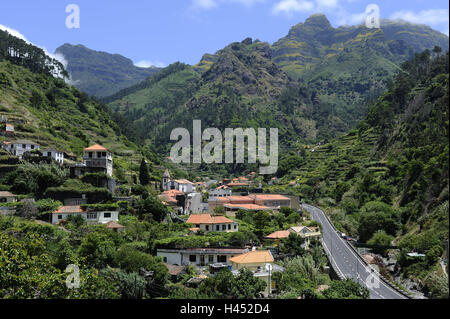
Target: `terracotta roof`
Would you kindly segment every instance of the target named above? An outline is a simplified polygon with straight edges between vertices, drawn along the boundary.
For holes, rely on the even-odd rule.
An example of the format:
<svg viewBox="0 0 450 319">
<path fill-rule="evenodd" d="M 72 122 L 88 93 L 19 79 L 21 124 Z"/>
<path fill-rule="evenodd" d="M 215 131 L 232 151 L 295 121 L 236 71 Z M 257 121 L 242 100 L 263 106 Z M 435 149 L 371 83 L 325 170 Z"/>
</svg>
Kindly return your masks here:
<svg viewBox="0 0 450 319">
<path fill-rule="evenodd" d="M 234 208 L 248 210 L 271 210 L 271 208 L 269 207 L 253 204 L 224 204 L 224 207 L 233 209 Z"/>
<path fill-rule="evenodd" d="M 272 255 L 269 250 L 255 250 L 257 251 L 252 251 L 233 257 L 229 259 L 231 263 L 232 262 L 239 264 L 260 263 L 270 263 L 274 262 L 274 259 Z"/>
<path fill-rule="evenodd" d="M 179 179 L 177 180 L 173 180 L 179 184 L 193 184 L 191 185 L 195 184 L 189 181 L 190 180 L 183 179 Z"/>
<path fill-rule="evenodd" d="M 0 191 L 0 197 L 15 197 L 18 195 L 15 195 L 8 191 Z"/>
<path fill-rule="evenodd" d="M 254 199 L 248 196 L 229 196 L 227 197 L 219 197 L 218 199 L 220 202 L 232 204 L 250 204 L 254 203 Z"/>
<path fill-rule="evenodd" d="M 290 200 L 290 198 L 281 195 L 275 194 L 254 194 L 248 195 L 256 200 Z"/>
<path fill-rule="evenodd" d="M 250 186 L 248 185 L 250 184 L 246 183 L 233 182 L 231 183 L 226 184 L 231 187 L 242 186 Z"/>
<path fill-rule="evenodd" d="M 177 276 L 182 272 L 184 271 L 185 267 L 186 266 L 180 266 L 172 265 L 165 263 L 164 264 L 167 268 L 168 269 L 168 273 L 173 276 Z"/>
<path fill-rule="evenodd" d="M 106 224 L 108 225 L 106 227 L 110 229 L 122 229 L 126 227 L 122 225 L 121 225 L 118 223 L 114 221 L 110 221 L 110 222 Z"/>
<path fill-rule="evenodd" d="M 230 220 L 230 219 L 223 216 L 212 216 L 209 214 L 194 214 L 190 215 L 187 221 L 187 223 L 196 224 L 219 224 L 230 223 L 234 223 L 234 221 Z"/>
<path fill-rule="evenodd" d="M 54 211 L 53 214 L 71 213 L 82 213 L 84 212 L 79 205 L 75 206 L 60 206 L 58 210 Z"/>
<path fill-rule="evenodd" d="M 266 238 L 273 239 L 277 239 L 288 238 L 290 233 L 290 232 L 286 230 L 284 231 L 277 231 L 273 233 L 266 236 Z"/>
<path fill-rule="evenodd" d="M 94 145 L 84 149 L 84 151 L 108 151 L 108 149 L 107 149 L 101 145 L 97 144 L 95 145 Z"/>
</svg>

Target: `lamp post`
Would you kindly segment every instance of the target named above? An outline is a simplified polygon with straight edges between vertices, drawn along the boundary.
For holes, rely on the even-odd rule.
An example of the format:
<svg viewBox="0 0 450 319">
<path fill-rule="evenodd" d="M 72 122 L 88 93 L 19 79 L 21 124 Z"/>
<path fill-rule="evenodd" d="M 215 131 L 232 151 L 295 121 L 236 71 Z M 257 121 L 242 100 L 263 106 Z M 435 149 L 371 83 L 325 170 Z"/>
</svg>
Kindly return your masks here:
<svg viewBox="0 0 450 319">
<path fill-rule="evenodd" d="M 273 266 L 269 263 L 265 265 L 265 269 L 269 272 L 269 281 L 268 283 L 269 293 L 270 295 L 272 291 L 271 278 L 271 272 L 273 268 Z"/>
</svg>

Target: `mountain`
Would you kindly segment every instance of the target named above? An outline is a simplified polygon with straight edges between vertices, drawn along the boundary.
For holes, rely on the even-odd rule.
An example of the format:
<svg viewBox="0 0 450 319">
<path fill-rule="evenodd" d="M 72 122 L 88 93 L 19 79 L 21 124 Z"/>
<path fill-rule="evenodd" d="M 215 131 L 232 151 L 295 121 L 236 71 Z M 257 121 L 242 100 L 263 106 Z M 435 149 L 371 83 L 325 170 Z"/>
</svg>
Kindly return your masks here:
<svg viewBox="0 0 450 319">
<path fill-rule="evenodd" d="M 102 144 L 113 152 L 115 160 L 115 174 L 122 175 L 130 169 L 130 158 L 134 159 L 137 163 L 142 157 L 140 149 L 123 134 L 123 129 L 114 120 L 108 109 L 101 103 L 88 97 L 87 94 L 72 86 L 67 85 L 63 78 L 53 76 L 53 70 L 48 69 L 48 61 L 43 63 L 44 69 L 36 62 L 42 59 L 35 59 L 40 49 L 32 45 L 28 45 L 22 40 L 13 37 L 4 31 L 0 31 L 0 48 L 7 46 L 12 48 L 11 52 L 21 50 L 21 56 L 0 55 L 0 116 L 14 125 L 15 133 L 14 139 L 25 139 L 37 142 L 43 147 L 54 147 L 61 150 L 71 152 L 80 158 L 83 148 L 93 144 Z M 0 140 L 11 139 L 1 136 Z"/>
<path fill-rule="evenodd" d="M 167 157 L 170 130 L 181 125 L 190 129 L 193 119 L 201 119 L 205 125 L 222 129 L 226 127 L 276 127 L 280 129 L 281 144 L 286 149 L 297 149 L 302 143 L 332 138 L 349 130 L 366 116 L 369 106 L 387 87 L 389 80 L 401 69 L 399 65 L 425 49 L 431 49 L 438 44 L 444 50 L 448 50 L 448 37 L 424 26 L 384 21 L 382 29 L 369 29 L 363 26 L 333 28 L 325 16 L 320 14 L 313 16 L 292 28 L 287 36 L 272 45 L 258 40 L 247 39 L 233 43 L 213 54 L 205 54 L 200 62 L 192 67 L 186 65 L 182 71 L 172 66 L 164 70 L 167 76 L 151 79 L 105 99 L 109 106 L 133 122 L 141 139 L 151 139 Z"/>
<path fill-rule="evenodd" d="M 438 297 L 445 293 L 438 283 L 445 282 L 448 296 L 448 280 L 443 277 L 438 262 L 445 250 L 448 238 L 449 216 L 448 210 L 449 186 L 449 54 L 424 52 L 402 65 L 402 71 L 397 75 L 384 94 L 373 103 L 366 118 L 352 131 L 327 143 L 316 145 L 304 150 L 302 155 L 285 154 L 280 161 L 281 169 L 279 185 L 266 187 L 268 192 L 289 192 L 323 207 L 329 214 L 337 228 L 362 242 L 381 244 L 380 237 L 388 246 L 392 242 L 403 249 L 389 256 L 398 261 L 399 269 L 391 272 L 381 265 L 382 272 L 393 278 L 413 279 L 428 297 Z M 405 254 L 413 251 L 423 253 L 427 258 L 411 259 Z"/>
<path fill-rule="evenodd" d="M 64 44 L 56 49 L 55 53 L 63 55 L 67 63 L 66 70 L 69 72 L 71 81 L 76 87 L 92 96 L 103 97 L 111 95 L 127 87 L 131 86 L 144 80 L 157 72 L 161 69 L 156 67 L 143 68 L 135 66 L 131 60 L 118 54 L 112 54 L 104 52 L 91 50 L 82 45 L 78 45 Z"/>
<path fill-rule="evenodd" d="M 301 80 L 311 89 L 317 92 L 317 98 L 323 102 L 330 105 L 330 111 L 335 114 L 331 120 L 341 122 L 343 130 L 336 133 L 345 132 L 365 116 L 369 106 L 386 88 L 387 81 L 399 70 L 399 64 L 413 57 L 416 53 L 439 46 L 445 51 L 450 47 L 448 37 L 424 25 L 417 25 L 408 23 L 383 20 L 379 29 L 369 29 L 362 25 L 347 27 L 333 28 L 325 16 L 320 13 L 309 17 L 305 22 L 292 27 L 287 36 L 274 43 L 272 47 L 273 61 L 292 78 Z M 327 137 L 331 137 L 337 132 L 331 132 Z"/>
</svg>

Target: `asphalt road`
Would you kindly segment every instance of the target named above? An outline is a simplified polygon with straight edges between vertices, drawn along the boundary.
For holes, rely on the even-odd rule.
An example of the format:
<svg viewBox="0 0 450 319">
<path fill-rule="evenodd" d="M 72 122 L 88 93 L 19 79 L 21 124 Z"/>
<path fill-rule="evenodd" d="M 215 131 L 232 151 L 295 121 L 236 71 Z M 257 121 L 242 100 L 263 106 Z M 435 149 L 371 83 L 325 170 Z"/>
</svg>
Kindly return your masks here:
<svg viewBox="0 0 450 319">
<path fill-rule="evenodd" d="M 370 290 L 370 299 L 407 299 L 405 296 L 398 292 L 379 278 L 376 271 L 374 272 L 364 263 L 340 236 L 340 235 L 333 227 L 326 217 L 324 212 L 318 208 L 310 205 L 303 204 L 302 206 L 310 213 L 312 219 L 322 224 L 323 240 L 324 249 L 328 252 L 333 268 L 341 278 L 352 278 Z"/>
</svg>

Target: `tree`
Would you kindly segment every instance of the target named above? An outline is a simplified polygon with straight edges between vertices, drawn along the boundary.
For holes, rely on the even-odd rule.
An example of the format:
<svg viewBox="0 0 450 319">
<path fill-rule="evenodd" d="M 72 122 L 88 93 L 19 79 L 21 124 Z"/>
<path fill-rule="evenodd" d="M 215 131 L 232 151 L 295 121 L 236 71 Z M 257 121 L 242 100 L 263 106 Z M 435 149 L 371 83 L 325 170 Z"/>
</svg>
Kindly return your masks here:
<svg viewBox="0 0 450 319">
<path fill-rule="evenodd" d="M 148 167 L 146 162 L 144 158 L 142 158 L 140 166 L 139 178 L 141 185 L 148 185 L 150 182 L 150 177 Z"/>
<path fill-rule="evenodd" d="M 214 214 L 217 215 L 223 215 L 221 216 L 225 215 L 225 208 L 222 206 L 218 206 L 214 208 Z"/>
<path fill-rule="evenodd" d="M 89 265 L 98 269 L 104 268 L 108 265 L 113 265 L 113 259 L 116 249 L 115 244 L 106 234 L 98 232 L 92 232 L 85 237 L 81 243 L 79 249 L 79 253 L 80 257 L 84 257 Z"/>
<path fill-rule="evenodd" d="M 380 230 L 375 233 L 370 240 L 367 241 L 367 244 L 371 245 L 384 246 L 390 246 L 392 242 L 394 239 L 394 237 L 387 234 L 384 230 Z M 388 249 L 380 247 L 378 248 L 376 247 L 372 249 L 374 252 L 382 255 L 386 255 Z"/>
<path fill-rule="evenodd" d="M 160 222 L 164 220 L 168 213 L 167 207 L 162 204 L 158 199 L 153 196 L 149 195 L 146 199 L 140 200 L 136 203 L 136 212 L 140 220 L 141 219 L 152 219 L 158 222 Z"/>
<path fill-rule="evenodd" d="M 370 295 L 369 290 L 353 280 L 348 278 L 344 280 L 336 280 L 332 281 L 329 288 L 324 291 L 323 294 L 326 299 L 369 299 Z"/>
<path fill-rule="evenodd" d="M 289 255 L 294 256 L 304 255 L 305 251 L 304 247 L 303 249 L 304 240 L 302 237 L 296 234 L 292 233 L 290 233 L 288 238 L 282 239 L 279 248 L 281 253 Z"/>
<path fill-rule="evenodd" d="M 255 227 L 259 230 L 261 230 L 270 225 L 271 218 L 270 214 L 266 211 L 259 211 L 253 214 L 253 220 Z"/>
<path fill-rule="evenodd" d="M 38 210 L 36 205 L 33 199 L 26 199 L 21 202 L 21 205 L 19 205 L 16 211 L 16 215 L 23 218 L 29 219 L 36 218 L 38 215 Z"/>
<path fill-rule="evenodd" d="M 241 268 L 239 274 L 235 280 L 231 291 L 231 295 L 233 299 L 252 299 L 258 296 L 260 292 L 264 291 L 267 286 L 266 282 L 259 278 L 254 276 L 252 272 L 246 268 Z"/>
</svg>

